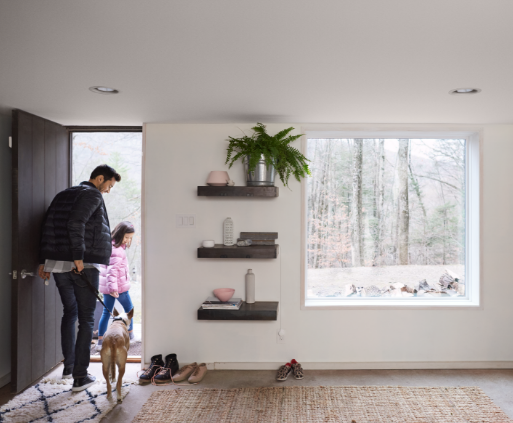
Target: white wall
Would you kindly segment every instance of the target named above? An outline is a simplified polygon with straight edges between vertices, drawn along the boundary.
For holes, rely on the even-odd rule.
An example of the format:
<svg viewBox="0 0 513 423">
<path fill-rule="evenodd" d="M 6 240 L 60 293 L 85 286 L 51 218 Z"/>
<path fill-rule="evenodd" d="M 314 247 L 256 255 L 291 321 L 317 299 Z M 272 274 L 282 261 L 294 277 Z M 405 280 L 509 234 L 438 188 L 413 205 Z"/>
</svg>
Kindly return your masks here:
<svg viewBox="0 0 513 423">
<path fill-rule="evenodd" d="M 8 138 L 11 134 L 11 117 L 0 116 L 0 240 L 0 333 L 2 338 L 0 344 L 0 387 L 4 385 L 10 381 L 11 362 L 11 279 L 8 274 L 11 270 L 11 227 L 12 223 L 11 212 L 12 201 L 11 198 L 11 188 L 12 184 L 11 171 L 11 150 L 8 144 Z"/>
<path fill-rule="evenodd" d="M 152 354 L 177 353 L 180 361 L 273 363 L 287 361 L 294 357 L 303 362 L 318 363 L 455 362 L 450 367 L 462 362 L 513 361 L 513 339 L 510 328 L 513 321 L 511 263 L 513 256 L 512 235 L 513 195 L 510 181 L 513 153 L 513 126 L 484 126 L 483 160 L 482 271 L 484 288 L 482 309 L 438 310 L 300 310 L 300 184 L 293 180 L 290 191 L 280 185 L 280 197 L 275 199 L 196 197 L 196 187 L 204 184 L 210 170 L 226 170 L 224 163 L 228 135 L 239 136 L 240 128 L 250 133 L 250 125 L 189 125 L 147 124 L 145 157 L 146 263 L 144 326 L 146 362 Z M 239 322 L 197 321 L 196 311 L 200 303 L 217 287 L 234 287 L 238 296 L 244 296 L 244 275 L 249 267 L 255 271 L 257 284 L 257 300 L 280 300 L 280 260 L 244 260 L 196 259 L 196 249 L 204 238 L 222 241 L 222 222 L 228 215 L 234 219 L 236 231 L 278 231 L 281 249 L 282 296 L 281 300 L 282 326 L 287 332 L 285 344 L 277 344 L 276 338 L 279 322 Z M 196 229 L 177 229 L 174 215 L 179 213 L 196 214 Z M 244 185 L 243 166 L 239 164 L 228 172 L 237 185 Z M 301 129 L 301 124 L 268 126 L 271 134 L 289 125 Z"/>
</svg>

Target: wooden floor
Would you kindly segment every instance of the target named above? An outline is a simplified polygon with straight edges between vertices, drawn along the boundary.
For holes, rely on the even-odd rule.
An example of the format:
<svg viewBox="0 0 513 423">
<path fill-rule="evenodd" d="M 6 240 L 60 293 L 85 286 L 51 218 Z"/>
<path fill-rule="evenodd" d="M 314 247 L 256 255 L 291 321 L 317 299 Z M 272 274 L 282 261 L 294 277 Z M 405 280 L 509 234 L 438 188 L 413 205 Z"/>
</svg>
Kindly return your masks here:
<svg viewBox="0 0 513 423">
<path fill-rule="evenodd" d="M 186 389 L 219 388 L 228 388 L 274 386 L 294 386 L 300 384 L 306 386 L 382 385 L 405 386 L 479 386 L 509 417 L 513 418 L 513 370 L 335 370 L 305 370 L 305 379 L 301 381 L 290 378 L 284 382 L 275 381 L 276 371 L 209 371 L 203 381 L 199 384 L 179 388 Z M 154 390 L 169 389 L 177 389 L 172 386 L 133 385 L 123 404 L 117 406 L 103 419 L 102 423 L 114 422 L 123 423 L 131 421 Z M 135 378 L 137 373 L 141 368 L 141 364 L 127 364 L 125 378 Z M 7 386 L 0 390 L 0 405 L 6 404 L 12 397 Z M 101 363 L 92 363 L 88 371 L 98 378 L 102 378 Z M 46 375 L 52 377 L 59 377 L 62 372 L 62 364 Z"/>
</svg>

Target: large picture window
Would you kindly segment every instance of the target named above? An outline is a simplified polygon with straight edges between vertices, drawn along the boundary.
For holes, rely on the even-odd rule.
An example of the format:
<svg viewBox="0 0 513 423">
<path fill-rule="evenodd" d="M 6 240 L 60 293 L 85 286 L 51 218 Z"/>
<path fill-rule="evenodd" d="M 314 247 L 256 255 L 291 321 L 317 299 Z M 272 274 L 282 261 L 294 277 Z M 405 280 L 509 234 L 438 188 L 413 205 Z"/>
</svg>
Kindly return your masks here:
<svg viewBox="0 0 513 423">
<path fill-rule="evenodd" d="M 471 152 L 471 137 L 452 138 L 348 138 L 320 137 L 307 137 L 306 154 L 310 161 L 312 175 L 305 182 L 305 225 L 304 248 L 305 300 L 312 305 L 329 304 L 416 304 L 432 304 L 448 301 L 452 304 L 475 303 L 478 299 L 476 286 L 469 277 L 479 278 L 468 265 L 470 233 L 475 232 L 469 219 L 471 171 L 478 171 L 469 159 Z"/>
</svg>

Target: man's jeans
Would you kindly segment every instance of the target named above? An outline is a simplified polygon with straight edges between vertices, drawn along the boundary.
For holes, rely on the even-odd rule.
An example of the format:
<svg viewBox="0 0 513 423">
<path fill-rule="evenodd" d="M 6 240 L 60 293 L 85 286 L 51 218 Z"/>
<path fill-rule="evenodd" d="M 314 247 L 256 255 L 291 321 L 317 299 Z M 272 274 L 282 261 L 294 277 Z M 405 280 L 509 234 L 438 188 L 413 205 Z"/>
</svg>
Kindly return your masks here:
<svg viewBox="0 0 513 423">
<path fill-rule="evenodd" d="M 93 293 L 84 279 L 73 272 L 53 273 L 60 294 L 63 305 L 64 312 L 61 324 L 61 342 L 64 359 L 64 366 L 69 369 L 73 368 L 73 378 L 81 378 L 87 376 L 87 371 L 90 360 L 90 349 L 94 325 L 94 314 L 96 306 L 96 297 Z M 95 288 L 98 289 L 99 283 L 99 271 L 95 268 L 86 268 L 84 271 Z M 79 330 L 75 340 L 75 325 L 78 317 L 79 324 Z"/>
</svg>

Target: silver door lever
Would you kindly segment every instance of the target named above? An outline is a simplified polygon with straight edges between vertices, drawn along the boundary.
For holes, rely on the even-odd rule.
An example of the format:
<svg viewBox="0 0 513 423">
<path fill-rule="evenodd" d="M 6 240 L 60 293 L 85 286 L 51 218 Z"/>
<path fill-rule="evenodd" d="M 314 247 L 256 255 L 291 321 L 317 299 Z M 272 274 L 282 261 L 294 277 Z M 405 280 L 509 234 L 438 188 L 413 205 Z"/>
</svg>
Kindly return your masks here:
<svg viewBox="0 0 513 423">
<path fill-rule="evenodd" d="M 21 274 L 22 279 L 24 279 L 28 276 L 34 276 L 34 273 L 32 272 L 26 272 L 26 270 L 24 269 L 22 269 Z"/>
</svg>

